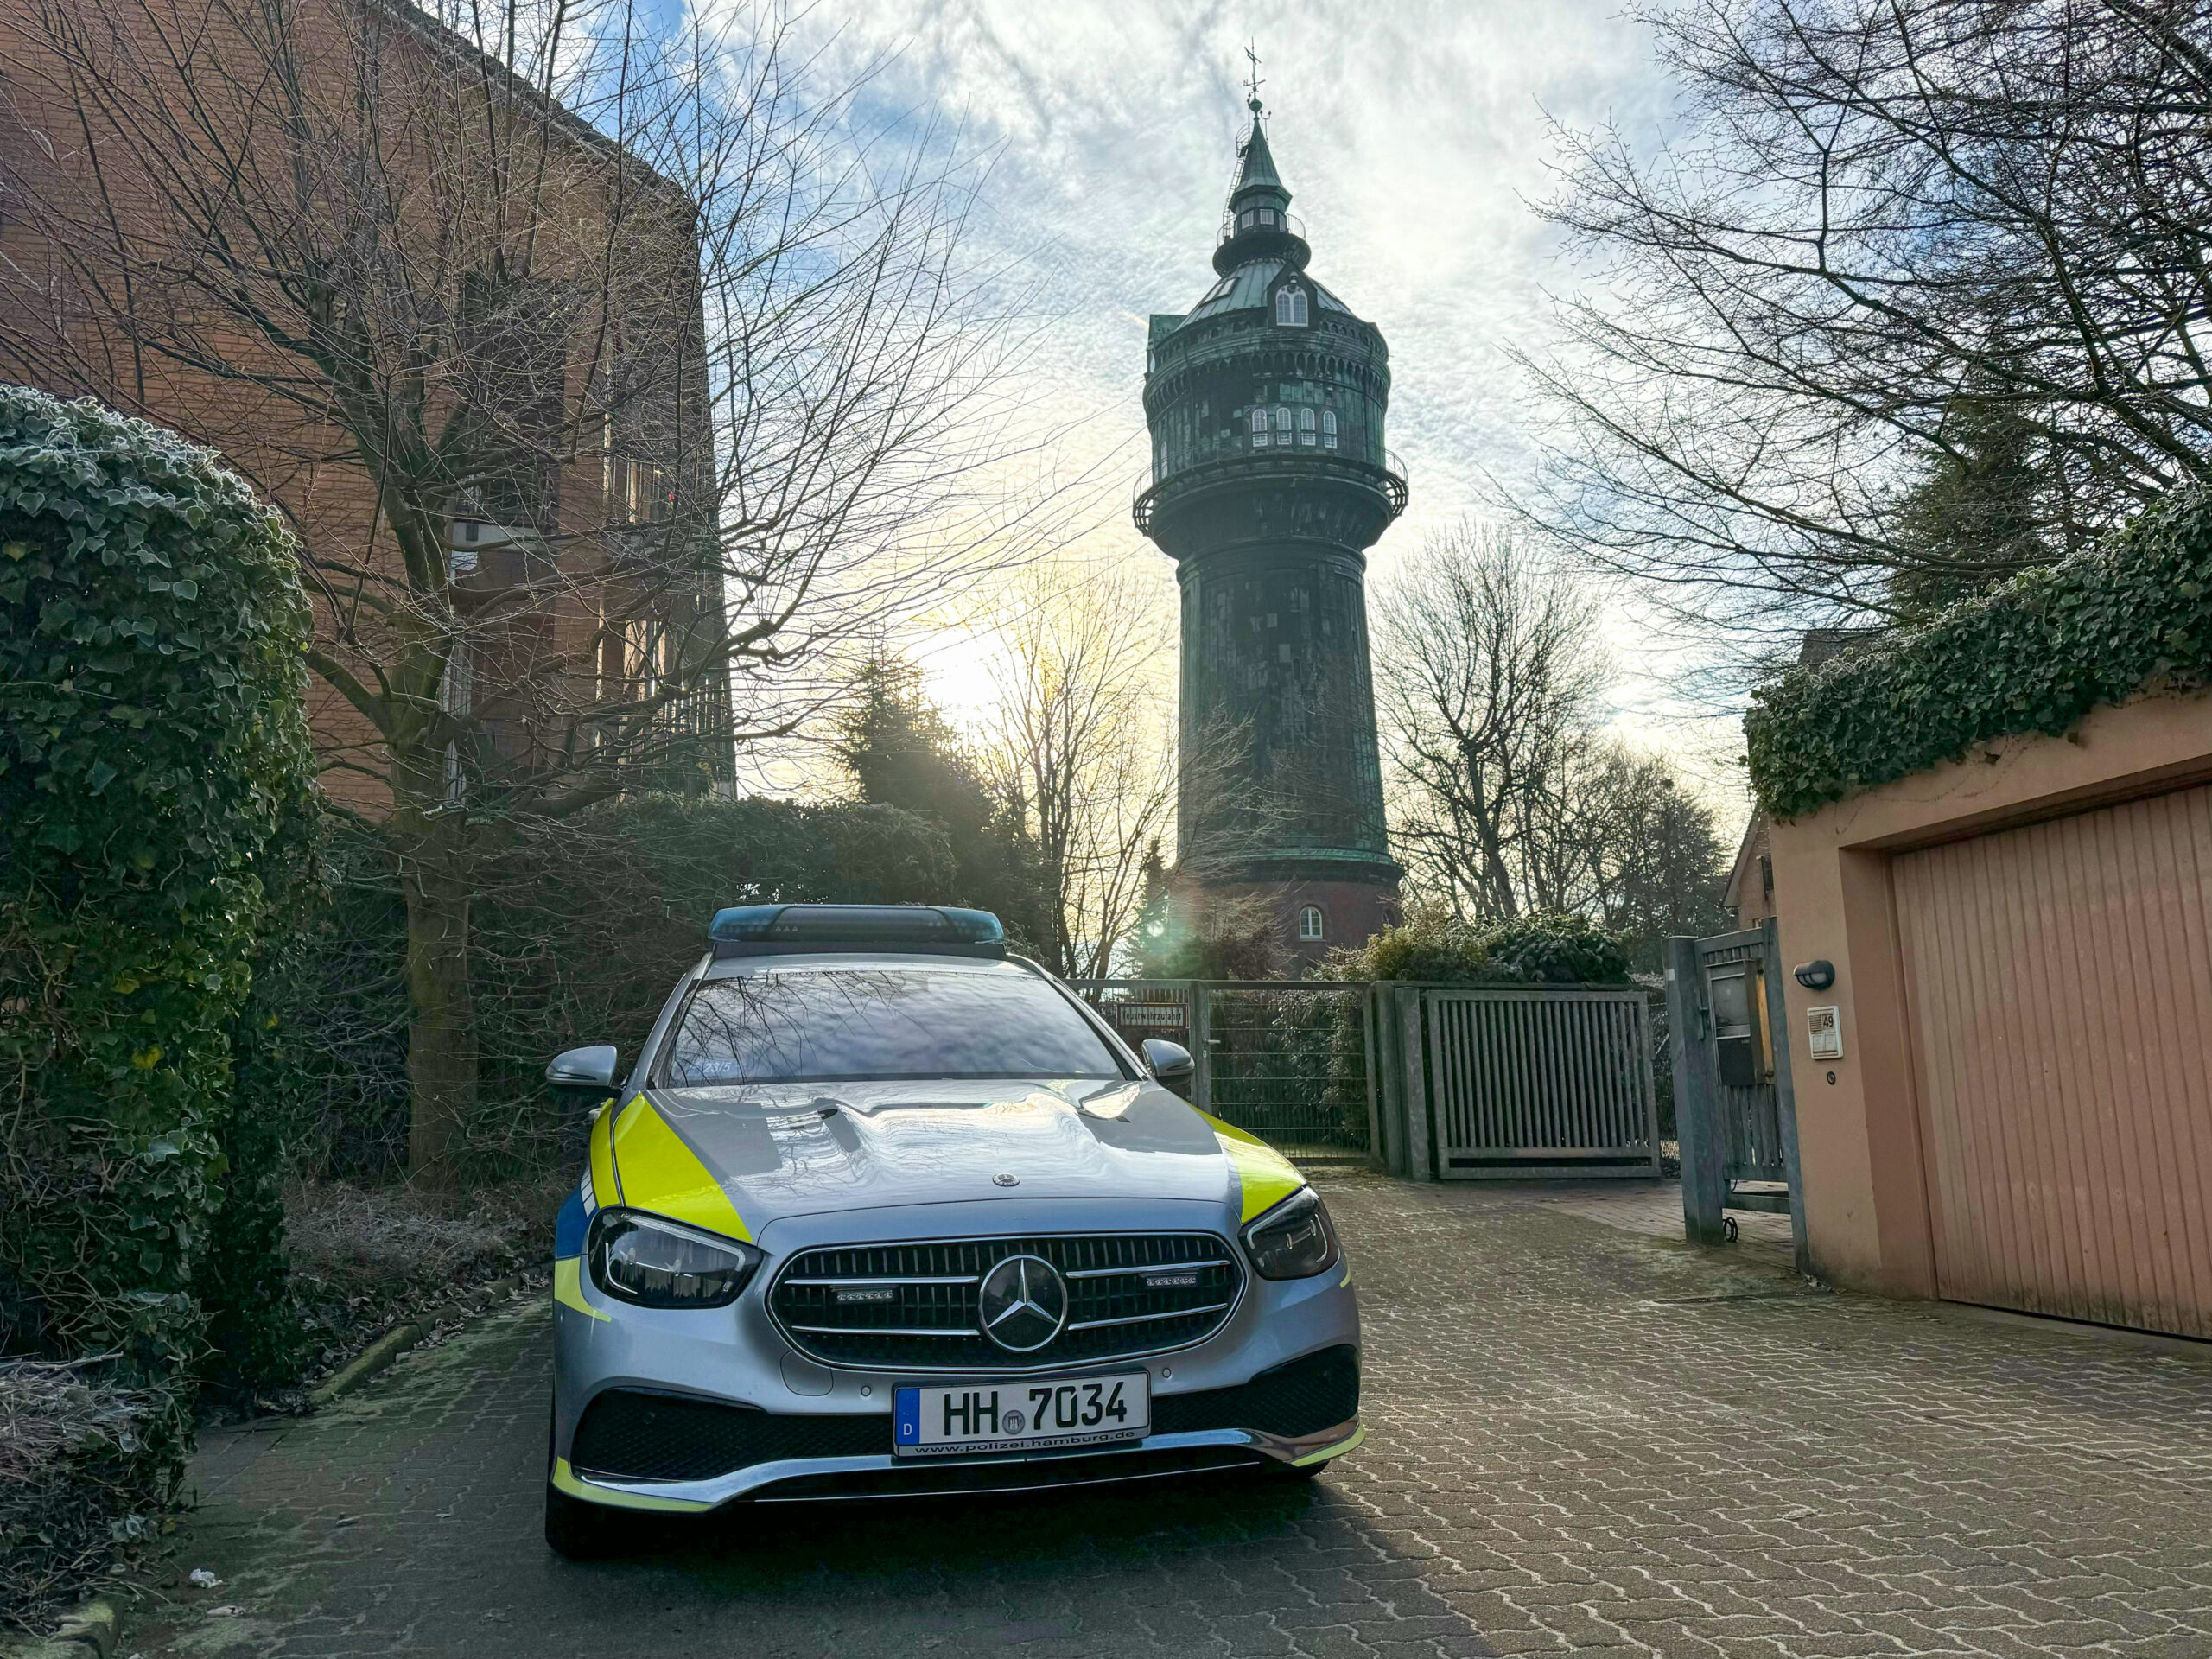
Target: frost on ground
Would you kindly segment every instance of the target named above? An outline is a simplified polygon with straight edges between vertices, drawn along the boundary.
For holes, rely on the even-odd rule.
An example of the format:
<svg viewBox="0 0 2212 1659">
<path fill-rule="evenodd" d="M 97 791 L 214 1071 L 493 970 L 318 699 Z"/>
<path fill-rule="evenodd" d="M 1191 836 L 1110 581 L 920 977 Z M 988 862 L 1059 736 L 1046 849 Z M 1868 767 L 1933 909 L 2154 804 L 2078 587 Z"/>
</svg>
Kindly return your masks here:
<svg viewBox="0 0 2212 1659">
<path fill-rule="evenodd" d="M 161 1516 L 143 1508 L 159 1479 L 160 1458 L 150 1443 L 163 1405 L 154 1393 L 113 1387 L 98 1380 L 100 1360 L 73 1363 L 0 1360 L 0 1627 L 29 1630 L 94 1573 L 113 1564 L 124 1564 L 159 1535 Z"/>
<path fill-rule="evenodd" d="M 337 1369 L 393 1325 L 435 1309 L 461 1291 L 507 1275 L 549 1254 L 552 1219 L 572 1178 L 480 1190 L 463 1204 L 404 1186 L 365 1189 L 342 1184 L 295 1183 L 286 1192 L 287 1230 L 297 1301 L 312 1349 L 306 1379 L 313 1382 Z"/>
</svg>

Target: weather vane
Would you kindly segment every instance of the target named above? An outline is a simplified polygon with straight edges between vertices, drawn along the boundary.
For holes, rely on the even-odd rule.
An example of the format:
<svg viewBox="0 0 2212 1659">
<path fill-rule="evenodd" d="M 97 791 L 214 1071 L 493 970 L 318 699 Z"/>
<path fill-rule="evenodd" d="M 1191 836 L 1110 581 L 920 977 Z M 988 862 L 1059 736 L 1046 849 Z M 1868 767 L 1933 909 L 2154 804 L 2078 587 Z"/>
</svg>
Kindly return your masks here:
<svg viewBox="0 0 2212 1659">
<path fill-rule="evenodd" d="M 1262 107 L 1259 94 L 1260 87 L 1264 84 L 1258 73 L 1259 60 L 1255 50 L 1255 41 L 1249 41 L 1244 51 L 1249 65 L 1248 91 L 1249 94 L 1248 105 L 1255 116 L 1261 112 Z"/>
</svg>

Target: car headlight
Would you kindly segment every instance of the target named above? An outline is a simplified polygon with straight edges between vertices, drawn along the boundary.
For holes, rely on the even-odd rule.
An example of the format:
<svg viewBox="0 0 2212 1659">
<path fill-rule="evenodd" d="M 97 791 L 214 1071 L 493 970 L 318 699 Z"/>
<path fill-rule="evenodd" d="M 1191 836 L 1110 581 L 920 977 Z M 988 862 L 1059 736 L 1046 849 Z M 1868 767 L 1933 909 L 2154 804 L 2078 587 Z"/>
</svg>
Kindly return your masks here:
<svg viewBox="0 0 2212 1659">
<path fill-rule="evenodd" d="M 1308 1187 L 1281 1201 L 1245 1229 L 1242 1237 L 1257 1273 L 1268 1281 L 1311 1277 L 1330 1269 L 1338 1259 L 1338 1245 L 1331 1219 L 1319 1195 Z"/>
<path fill-rule="evenodd" d="M 587 1253 L 593 1284 L 610 1297 L 643 1306 L 664 1308 L 715 1308 L 734 1302 L 765 1258 L 765 1253 L 752 1245 L 718 1236 L 639 1211 L 603 1208 L 594 1215 L 588 1238 Z"/>
</svg>

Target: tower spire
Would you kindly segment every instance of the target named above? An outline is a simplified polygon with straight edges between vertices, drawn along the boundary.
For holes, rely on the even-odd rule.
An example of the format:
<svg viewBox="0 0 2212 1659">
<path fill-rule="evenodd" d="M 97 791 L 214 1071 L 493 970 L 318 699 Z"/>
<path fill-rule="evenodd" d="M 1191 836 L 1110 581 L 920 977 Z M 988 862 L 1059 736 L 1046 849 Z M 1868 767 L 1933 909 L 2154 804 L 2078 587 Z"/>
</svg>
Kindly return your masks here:
<svg viewBox="0 0 2212 1659">
<path fill-rule="evenodd" d="M 1249 130 L 1237 150 L 1237 170 L 1224 211 L 1221 241 L 1213 257 L 1216 270 L 1224 274 L 1246 260 L 1269 257 L 1286 260 L 1302 270 L 1311 254 L 1294 220 L 1287 213 L 1292 198 L 1274 164 L 1264 126 L 1265 108 L 1259 93 L 1262 84 L 1256 52 L 1248 44 L 1248 107 L 1251 113 Z"/>
</svg>

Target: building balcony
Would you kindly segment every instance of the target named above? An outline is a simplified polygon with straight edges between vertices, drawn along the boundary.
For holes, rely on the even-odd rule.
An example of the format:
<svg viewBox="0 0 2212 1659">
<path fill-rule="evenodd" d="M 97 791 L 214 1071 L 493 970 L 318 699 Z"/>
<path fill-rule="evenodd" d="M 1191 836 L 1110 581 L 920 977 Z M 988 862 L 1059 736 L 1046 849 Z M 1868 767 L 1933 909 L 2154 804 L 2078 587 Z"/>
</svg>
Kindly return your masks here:
<svg viewBox="0 0 2212 1659">
<path fill-rule="evenodd" d="M 1388 519 L 1394 520 L 1404 512 L 1409 497 L 1409 475 L 1404 462 L 1395 451 L 1386 450 L 1381 466 L 1338 452 L 1302 448 L 1253 449 L 1249 447 L 1157 477 L 1150 467 L 1140 473 L 1133 485 L 1131 518 L 1141 533 L 1151 537 L 1156 515 L 1162 504 L 1223 485 L 1274 479 L 1307 482 L 1337 480 L 1376 490 L 1386 499 Z"/>
</svg>

